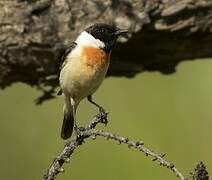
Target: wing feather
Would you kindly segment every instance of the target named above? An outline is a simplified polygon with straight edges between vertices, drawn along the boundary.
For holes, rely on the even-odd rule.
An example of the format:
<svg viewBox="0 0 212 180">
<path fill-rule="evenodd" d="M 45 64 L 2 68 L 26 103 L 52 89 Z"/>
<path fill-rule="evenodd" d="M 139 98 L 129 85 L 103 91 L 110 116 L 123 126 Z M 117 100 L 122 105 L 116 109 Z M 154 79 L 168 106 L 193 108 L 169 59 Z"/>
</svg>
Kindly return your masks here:
<svg viewBox="0 0 212 180">
<path fill-rule="evenodd" d="M 74 42 L 73 41 L 70 45 L 65 51 L 61 59 L 60 66 L 59 70 L 61 71 L 62 68 L 66 65 L 67 61 L 67 57 L 76 46 L 77 44 Z M 62 95 L 62 90 L 60 87 L 57 93 L 57 95 Z"/>
<path fill-rule="evenodd" d="M 72 42 L 68 48 L 66 50 L 61 59 L 60 71 L 63 67 L 64 67 L 67 62 L 67 57 L 76 46 L 77 44 L 74 42 Z"/>
</svg>

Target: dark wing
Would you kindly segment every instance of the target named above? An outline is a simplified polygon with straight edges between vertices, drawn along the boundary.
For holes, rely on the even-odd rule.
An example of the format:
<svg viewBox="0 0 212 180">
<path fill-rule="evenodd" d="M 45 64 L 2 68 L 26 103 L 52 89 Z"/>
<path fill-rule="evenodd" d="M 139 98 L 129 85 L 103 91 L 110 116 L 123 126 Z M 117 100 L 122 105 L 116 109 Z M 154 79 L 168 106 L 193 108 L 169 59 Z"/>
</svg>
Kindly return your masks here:
<svg viewBox="0 0 212 180">
<path fill-rule="evenodd" d="M 67 62 L 67 57 L 76 46 L 77 44 L 74 42 L 73 41 L 70 45 L 65 51 L 61 59 L 60 66 L 59 70 L 60 70 L 64 67 Z M 57 95 L 61 95 L 62 93 L 62 89 L 60 88 L 57 93 Z"/>
<path fill-rule="evenodd" d="M 73 41 L 70 45 L 65 51 L 61 59 L 60 68 L 60 70 L 64 67 L 67 61 L 66 62 L 66 57 L 67 57 L 70 52 L 71 54 L 71 51 L 75 48 L 77 44 L 74 42 Z"/>
</svg>

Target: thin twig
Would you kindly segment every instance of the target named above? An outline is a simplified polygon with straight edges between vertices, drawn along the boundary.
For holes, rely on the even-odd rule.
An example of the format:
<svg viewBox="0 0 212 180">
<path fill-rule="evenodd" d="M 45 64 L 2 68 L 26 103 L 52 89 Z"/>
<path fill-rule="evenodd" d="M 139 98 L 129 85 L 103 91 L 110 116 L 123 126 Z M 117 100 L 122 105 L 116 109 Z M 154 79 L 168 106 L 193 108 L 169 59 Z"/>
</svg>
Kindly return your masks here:
<svg viewBox="0 0 212 180">
<path fill-rule="evenodd" d="M 105 132 L 101 130 L 93 129 L 95 128 L 97 124 L 102 123 L 106 124 L 107 122 L 107 113 L 103 113 L 101 114 L 96 116 L 90 121 L 88 125 L 82 128 L 80 132 L 81 132 L 80 136 L 75 138 L 66 144 L 64 148 L 57 158 L 55 158 L 48 171 L 46 175 L 43 176 L 43 180 L 54 180 L 59 173 L 65 171 L 62 167 L 65 162 L 69 162 L 69 157 L 73 154 L 74 150 L 82 144 L 86 138 L 92 137 L 93 140 L 97 136 L 106 137 L 104 138 L 109 139 L 117 141 L 121 144 L 125 144 L 129 146 L 127 147 L 132 147 L 142 152 L 147 156 L 151 157 L 151 160 L 157 162 L 162 166 L 167 168 L 171 170 L 175 175 L 177 177 L 181 180 L 185 180 L 187 179 L 174 165 L 174 164 L 164 159 L 165 154 L 160 155 L 149 149 L 145 147 L 144 146 L 144 142 L 142 141 L 133 141 L 128 139 L 128 138 L 117 135 L 115 135 L 110 132 Z"/>
<path fill-rule="evenodd" d="M 107 114 L 109 113 L 101 113 L 97 115 L 88 123 L 88 125 L 84 127 L 86 128 L 80 128 L 81 130 L 81 135 L 78 137 L 76 137 L 72 140 L 66 144 L 62 151 L 53 161 L 50 167 L 47 172 L 48 173 L 43 176 L 43 180 L 54 180 L 56 177 L 60 172 L 64 172 L 64 170 L 62 167 L 64 163 L 69 162 L 69 159 L 72 154 L 76 148 L 80 145 L 82 145 L 83 140 L 91 136 L 86 133 L 90 131 L 90 130 L 96 127 L 96 125 L 100 123 L 107 124 Z"/>
<path fill-rule="evenodd" d="M 132 147 L 138 150 L 143 152 L 146 156 L 148 156 L 152 158 L 151 160 L 153 161 L 157 161 L 159 164 L 160 165 L 172 170 L 175 175 L 180 179 L 182 180 L 186 180 L 187 179 L 174 165 L 174 164 L 164 159 L 165 154 L 160 155 L 145 147 L 143 141 L 133 141 L 128 139 L 128 138 L 117 135 L 115 135 L 110 132 L 105 132 L 101 130 L 98 130 L 94 129 L 90 131 L 91 134 L 95 136 L 101 136 L 107 138 L 105 139 L 109 139 L 117 141 L 121 144 L 121 143 L 126 144 L 129 146 L 127 147 Z"/>
</svg>

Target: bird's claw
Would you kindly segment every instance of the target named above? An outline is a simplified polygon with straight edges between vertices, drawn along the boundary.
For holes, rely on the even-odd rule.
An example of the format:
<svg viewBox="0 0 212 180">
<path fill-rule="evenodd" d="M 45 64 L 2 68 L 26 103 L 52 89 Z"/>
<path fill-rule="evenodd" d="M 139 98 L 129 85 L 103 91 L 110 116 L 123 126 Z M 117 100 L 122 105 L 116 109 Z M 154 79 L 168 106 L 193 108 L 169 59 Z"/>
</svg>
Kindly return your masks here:
<svg viewBox="0 0 212 180">
<path fill-rule="evenodd" d="M 106 126 L 108 122 L 107 118 L 108 112 L 106 112 L 101 106 L 99 109 L 98 119 L 99 118 L 101 123 L 105 124 L 105 126 Z"/>
<path fill-rule="evenodd" d="M 74 126 L 74 130 L 76 138 L 78 138 L 82 136 L 81 130 L 82 131 L 81 127 L 78 128 L 77 126 Z"/>
</svg>

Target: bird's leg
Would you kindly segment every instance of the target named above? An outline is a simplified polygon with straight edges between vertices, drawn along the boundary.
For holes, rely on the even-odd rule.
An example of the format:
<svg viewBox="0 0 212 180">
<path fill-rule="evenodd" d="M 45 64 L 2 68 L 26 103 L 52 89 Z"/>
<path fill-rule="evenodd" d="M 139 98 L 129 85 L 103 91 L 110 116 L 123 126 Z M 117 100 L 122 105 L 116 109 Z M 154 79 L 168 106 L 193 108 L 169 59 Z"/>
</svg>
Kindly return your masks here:
<svg viewBox="0 0 212 180">
<path fill-rule="evenodd" d="M 102 123 L 107 124 L 107 114 L 108 114 L 104 109 L 104 108 L 96 103 L 92 100 L 92 95 L 89 95 L 87 98 L 89 102 L 93 104 L 94 105 L 99 108 L 99 115 L 102 120 Z"/>
<path fill-rule="evenodd" d="M 74 127 L 74 132 L 76 137 L 80 137 L 81 135 L 80 129 L 78 127 L 76 121 L 76 105 L 73 99 L 71 99 L 71 101 L 73 113 L 74 126 L 73 129 Z"/>
<path fill-rule="evenodd" d="M 87 98 L 89 102 L 93 104 L 94 105 L 99 108 L 99 112 L 102 113 L 106 113 L 106 112 L 103 107 L 99 105 L 92 100 L 92 96 L 90 94 Z"/>
</svg>

